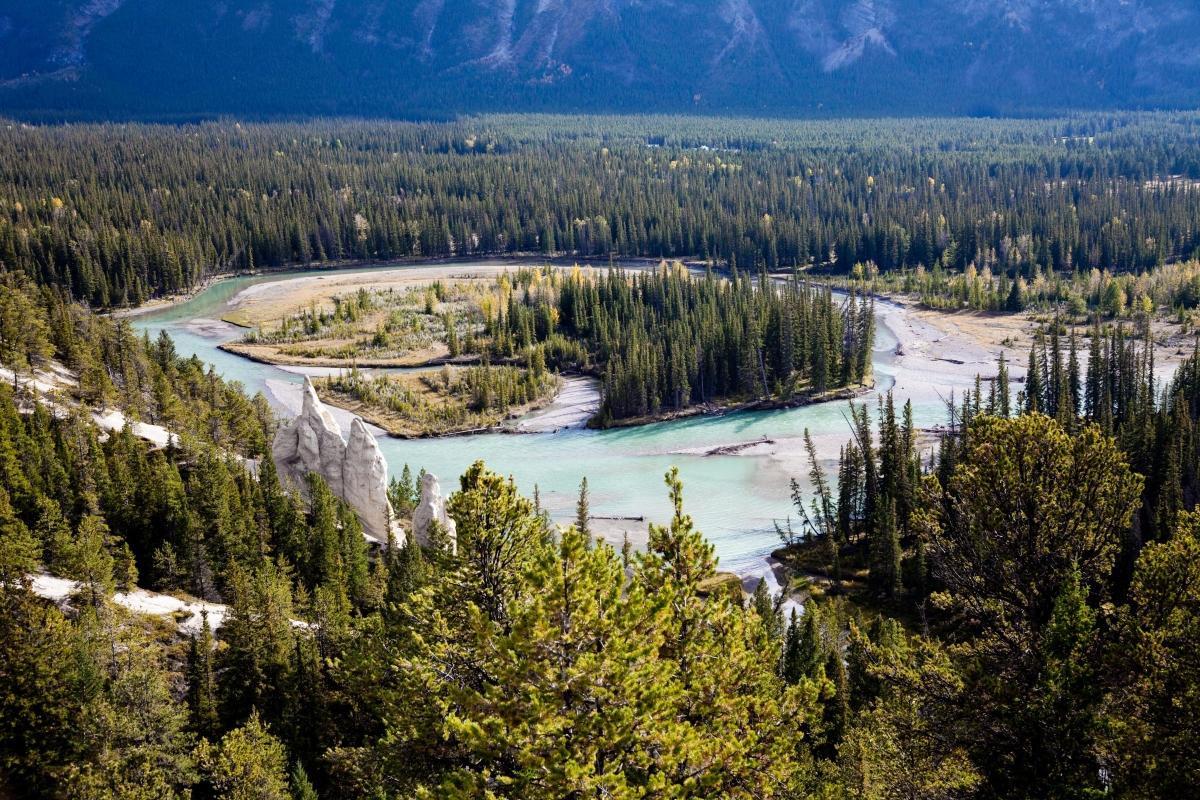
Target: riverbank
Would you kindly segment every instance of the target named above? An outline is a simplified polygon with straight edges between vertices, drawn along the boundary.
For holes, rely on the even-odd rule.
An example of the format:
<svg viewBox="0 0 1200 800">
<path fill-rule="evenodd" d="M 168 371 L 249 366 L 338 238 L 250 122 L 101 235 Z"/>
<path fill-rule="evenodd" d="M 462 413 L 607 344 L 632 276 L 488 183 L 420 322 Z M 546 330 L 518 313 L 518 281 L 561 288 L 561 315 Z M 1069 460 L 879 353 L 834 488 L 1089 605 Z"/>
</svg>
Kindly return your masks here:
<svg viewBox="0 0 1200 800">
<path fill-rule="evenodd" d="M 382 270 L 390 267 L 405 269 L 420 265 L 435 265 L 439 268 L 486 263 L 505 264 L 509 266 L 539 266 L 547 264 L 562 268 L 576 265 L 597 268 L 606 268 L 611 265 L 623 268 L 646 268 L 661 263 L 661 259 L 649 257 L 622 257 L 612 260 L 606 257 L 585 256 L 562 253 L 547 255 L 539 253 L 505 253 L 435 258 L 418 256 L 377 260 L 360 259 L 289 264 L 244 271 L 224 271 L 207 275 L 195 286 L 185 291 L 150 299 L 137 306 L 122 308 L 111 308 L 107 311 L 112 317 L 125 318 L 138 317 L 162 311 L 189 301 L 221 282 L 229 279 L 293 273 L 331 273 Z M 704 264 L 699 260 L 686 258 L 681 261 L 690 268 L 697 269 Z M 240 327 L 247 326 L 231 321 Z"/>
<path fill-rule="evenodd" d="M 762 398 L 728 403 L 712 402 L 699 403 L 677 410 L 664 411 L 657 414 L 642 415 L 608 421 L 602 425 L 598 423 L 588 425 L 600 429 L 612 429 L 627 428 L 699 417 L 714 417 L 750 411 L 775 411 L 793 409 L 816 404 L 854 399 L 874 393 L 875 387 L 873 383 L 841 388 L 821 393 L 805 394 L 784 398 Z M 741 445 L 730 445 L 735 448 Z"/>
<path fill-rule="evenodd" d="M 195 287 L 187 291 L 157 298 L 152 298 L 135 307 L 114 309 L 109 312 L 113 318 L 133 318 L 165 310 L 189 301 L 195 298 L 220 282 L 238 276 L 238 273 L 229 272 L 213 274 L 205 278 Z"/>
<path fill-rule="evenodd" d="M 893 314 L 892 319 L 906 336 L 902 337 L 897 361 L 899 365 L 919 364 L 917 368 L 932 375 L 950 373 L 961 376 L 963 367 L 979 367 L 971 375 L 978 373 L 985 378 L 994 377 L 1000 353 L 1005 353 L 1013 377 L 1023 380 L 1029 349 L 1054 318 L 1047 312 L 1031 311 L 1013 313 L 970 310 L 946 311 L 924 307 L 916 297 L 900 294 L 877 294 L 877 318 L 881 308 L 886 315 L 887 307 L 903 309 L 903 314 Z M 1155 345 L 1155 362 L 1160 378 L 1165 379 L 1192 354 L 1195 338 L 1175 319 L 1159 315 L 1151 321 L 1151 330 Z M 1085 356 L 1091 322 L 1062 322 L 1077 331 L 1081 361 Z M 1132 320 L 1103 320 L 1103 326 L 1122 324 L 1131 332 L 1134 324 Z"/>
<path fill-rule="evenodd" d="M 282 345 L 257 344 L 235 341 L 218 344 L 221 350 L 258 363 L 279 367 L 325 368 L 348 370 L 353 368 L 366 369 L 434 369 L 446 365 L 470 365 L 479 363 L 482 359 L 476 355 L 450 357 L 445 347 L 412 352 L 401 358 L 388 358 L 380 359 L 364 358 L 310 357 L 284 352 Z"/>
</svg>

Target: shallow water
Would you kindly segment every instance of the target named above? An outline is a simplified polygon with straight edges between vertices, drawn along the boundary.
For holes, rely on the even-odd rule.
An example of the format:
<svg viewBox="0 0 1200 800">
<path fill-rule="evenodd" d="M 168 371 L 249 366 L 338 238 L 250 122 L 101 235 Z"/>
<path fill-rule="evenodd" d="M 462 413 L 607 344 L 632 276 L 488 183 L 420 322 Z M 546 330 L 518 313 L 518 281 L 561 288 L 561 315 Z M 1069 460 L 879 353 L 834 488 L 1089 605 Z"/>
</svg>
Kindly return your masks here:
<svg viewBox="0 0 1200 800">
<path fill-rule="evenodd" d="M 484 460 L 490 468 L 513 476 L 523 491 L 531 495 L 536 484 L 542 501 L 555 519 L 572 519 L 579 480 L 588 476 L 592 515 L 611 517 L 646 517 L 649 521 L 664 522 L 671 514 L 662 477 L 671 466 L 678 466 L 685 485 L 685 508 L 716 548 L 722 568 L 744 573 L 761 570 L 763 556 L 779 545 L 773 522 L 795 514 L 790 504 L 789 480 L 794 476 L 804 485 L 807 469 L 801 436 L 808 427 L 829 470 L 841 445 L 849 438 L 845 401 L 779 411 L 751 412 L 684 420 L 610 431 L 575 429 L 533 434 L 488 434 L 426 440 L 402 440 L 380 436 L 380 444 L 394 474 L 406 463 L 438 474 L 444 490 L 453 490 L 457 477 L 475 460 Z M 286 413 L 303 375 L 248 360 L 220 351 L 216 345 L 242 335 L 242 329 L 219 321 L 236 294 L 252 285 L 304 273 L 300 272 L 230 279 L 217 283 L 187 302 L 133 318 L 132 325 L 153 335 L 164 328 L 174 339 L 180 355 L 196 354 L 228 378 L 240 381 L 250 393 L 263 391 L 277 408 Z M 898 404 L 911 397 L 918 426 L 944 422 L 944 397 L 968 387 L 976 368 L 925 375 L 918 371 L 898 368 L 894 355 L 899 331 L 907 347 L 914 330 L 903 307 L 879 305 L 874 364 L 879 391 L 896 386 Z M 732 455 L 705 455 L 715 447 L 770 439 Z M 606 529 L 644 531 L 645 522 L 621 521 L 605 524 Z M 461 271 L 465 265 L 455 264 L 446 268 Z"/>
</svg>

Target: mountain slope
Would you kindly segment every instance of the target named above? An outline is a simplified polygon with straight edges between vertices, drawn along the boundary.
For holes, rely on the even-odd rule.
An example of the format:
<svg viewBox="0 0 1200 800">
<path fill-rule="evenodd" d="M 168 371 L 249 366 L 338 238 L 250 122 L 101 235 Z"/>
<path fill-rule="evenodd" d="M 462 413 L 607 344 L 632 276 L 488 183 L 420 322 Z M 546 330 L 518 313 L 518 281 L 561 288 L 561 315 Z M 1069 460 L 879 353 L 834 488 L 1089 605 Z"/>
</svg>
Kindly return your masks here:
<svg viewBox="0 0 1200 800">
<path fill-rule="evenodd" d="M 762 111 L 794 114 L 1019 111 L 1087 107 L 1132 107 L 1200 104 L 1200 9 L 1184 0 L 595 0 L 143 0 L 1 0 L 0 5 L 0 108 L 122 115 L 222 112 L 277 114 L 334 112 L 396 115 L 532 109 Z"/>
</svg>

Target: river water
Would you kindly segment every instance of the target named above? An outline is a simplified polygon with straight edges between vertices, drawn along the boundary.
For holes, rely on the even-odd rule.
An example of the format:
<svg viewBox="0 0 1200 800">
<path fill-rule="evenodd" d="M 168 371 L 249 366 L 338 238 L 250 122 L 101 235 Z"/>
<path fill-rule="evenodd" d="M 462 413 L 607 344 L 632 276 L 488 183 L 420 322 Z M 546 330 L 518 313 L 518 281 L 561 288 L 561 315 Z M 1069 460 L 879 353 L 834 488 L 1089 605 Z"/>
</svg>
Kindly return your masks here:
<svg viewBox="0 0 1200 800">
<path fill-rule="evenodd" d="M 839 446 L 849 438 L 846 402 L 834 402 L 793 409 L 688 419 L 619 430 L 595 431 L 579 428 L 532 434 L 487 434 L 423 440 L 403 440 L 380 435 L 380 444 L 394 474 L 407 462 L 414 470 L 423 467 L 439 476 L 444 491 L 454 490 L 458 477 L 474 460 L 484 460 L 491 469 L 513 476 L 523 492 L 531 496 L 536 484 L 543 504 L 557 521 L 573 519 L 578 483 L 588 477 L 592 515 L 608 517 L 645 517 L 648 521 L 664 522 L 671 514 L 662 477 L 671 466 L 678 466 L 685 486 L 685 508 L 715 547 L 722 568 L 745 575 L 762 574 L 765 555 L 780 544 L 773 523 L 793 516 L 788 483 L 793 476 L 806 486 L 807 465 L 801 436 L 808 427 L 828 470 L 834 467 Z M 240 381 L 250 393 L 263 391 L 281 413 L 293 413 L 303 375 L 222 352 L 217 346 L 245 332 L 220 320 L 237 294 L 252 285 L 306 274 L 298 272 L 234 278 L 218 282 L 188 301 L 132 318 L 132 325 L 153 335 L 164 329 L 173 337 L 179 354 L 200 356 L 227 378 Z M 924 328 L 902 307 L 882 303 L 878 305 L 874 362 L 878 390 L 895 389 L 898 403 L 911 398 L 918 426 L 945 422 L 944 397 L 969 387 L 975 373 L 989 370 L 983 355 L 957 369 L 928 371 L 894 355 L 899 341 L 907 349 L 938 332 Z M 631 520 L 603 523 L 610 535 L 627 529 L 635 542 L 645 537 L 646 523 Z M 730 455 L 706 455 L 716 447 L 760 442 Z M 468 265 L 457 264 L 450 268 L 459 273 Z"/>
</svg>

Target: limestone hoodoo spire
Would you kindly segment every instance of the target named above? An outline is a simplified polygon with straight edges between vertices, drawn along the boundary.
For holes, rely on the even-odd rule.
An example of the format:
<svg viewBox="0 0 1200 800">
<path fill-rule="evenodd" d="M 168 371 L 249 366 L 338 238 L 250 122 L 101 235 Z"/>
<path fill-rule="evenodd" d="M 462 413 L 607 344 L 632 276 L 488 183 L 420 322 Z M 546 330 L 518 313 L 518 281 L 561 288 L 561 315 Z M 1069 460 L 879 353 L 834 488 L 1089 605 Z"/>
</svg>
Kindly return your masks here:
<svg viewBox="0 0 1200 800">
<path fill-rule="evenodd" d="M 449 547 L 452 551 L 456 549 L 457 539 L 455 522 L 446 512 L 445 501 L 441 494 L 439 483 L 435 475 L 427 473 L 421 477 L 419 502 L 413 512 L 412 521 L 412 529 L 417 541 L 423 546 L 432 546 L 433 531 L 432 527 L 434 523 L 439 524 L 447 538 Z"/>
<path fill-rule="evenodd" d="M 380 542 L 388 542 L 388 521 L 394 517 L 387 496 L 387 464 L 375 438 L 357 416 L 351 425 L 349 442 L 344 441 L 339 424 L 319 398 L 311 381 L 306 376 L 300 415 L 279 428 L 272 447 L 272 455 L 282 481 L 304 491 L 308 472 L 321 476 L 334 492 L 356 511 L 368 536 Z M 397 539 L 402 535 L 397 527 Z"/>
<path fill-rule="evenodd" d="M 350 434 L 342 467 L 342 476 L 345 501 L 357 511 L 366 530 L 378 539 L 376 532 L 381 532 L 383 541 L 387 540 L 388 523 L 391 518 L 391 509 L 387 494 L 388 477 L 386 460 L 375 438 L 360 418 L 356 417 L 352 421 Z"/>
</svg>

